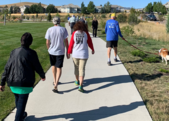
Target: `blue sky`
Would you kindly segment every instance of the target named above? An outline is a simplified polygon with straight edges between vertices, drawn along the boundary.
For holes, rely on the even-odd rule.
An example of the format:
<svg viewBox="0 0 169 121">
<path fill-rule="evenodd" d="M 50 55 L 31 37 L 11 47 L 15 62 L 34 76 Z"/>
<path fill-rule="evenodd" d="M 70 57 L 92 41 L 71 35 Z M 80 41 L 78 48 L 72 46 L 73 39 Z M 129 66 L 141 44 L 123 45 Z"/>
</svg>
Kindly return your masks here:
<svg viewBox="0 0 169 121">
<path fill-rule="evenodd" d="M 119 5 L 125 7 L 143 8 L 150 2 L 155 2 L 154 0 L 110 0 L 110 3 L 114 5 Z M 35 2 L 39 3 L 40 2 L 48 5 L 49 4 L 54 4 L 55 6 L 59 6 L 68 4 L 70 3 L 81 6 L 81 3 L 84 2 L 86 6 L 88 5 L 89 1 L 92 1 L 90 0 L 83 0 L 85 1 L 77 0 L 21 0 L 22 3 L 23 2 Z M 0 0 L 1 1 L 0 4 L 1 5 L 9 4 L 13 3 L 17 3 L 20 2 L 20 0 Z M 102 0 L 92 0 L 96 6 L 100 6 L 101 4 L 103 5 L 108 1 Z M 169 2 L 169 0 L 162 0 L 161 1 L 164 5 L 167 2 Z M 155 1 L 157 2 L 159 1 Z"/>
</svg>

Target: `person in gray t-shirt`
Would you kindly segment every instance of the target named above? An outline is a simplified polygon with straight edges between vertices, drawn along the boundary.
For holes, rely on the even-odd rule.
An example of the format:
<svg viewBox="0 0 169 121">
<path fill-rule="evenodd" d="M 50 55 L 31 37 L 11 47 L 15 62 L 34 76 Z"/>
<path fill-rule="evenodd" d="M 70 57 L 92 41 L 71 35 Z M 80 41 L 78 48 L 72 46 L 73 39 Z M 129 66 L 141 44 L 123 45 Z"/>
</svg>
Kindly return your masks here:
<svg viewBox="0 0 169 121">
<path fill-rule="evenodd" d="M 66 51 L 68 48 L 68 33 L 66 29 L 66 28 L 60 26 L 60 19 L 59 17 L 55 17 L 54 19 L 53 17 L 53 22 L 54 26 L 49 28 L 46 33 L 45 37 L 46 41 L 46 45 L 49 53 L 50 59 L 50 61 L 52 68 L 54 79 L 54 87 L 53 91 L 56 92 L 58 92 L 57 86 L 61 75 L 63 64 L 65 52 L 65 48 L 66 46 Z M 69 58 L 68 53 L 67 55 L 68 60 Z M 67 50 L 66 52 L 67 53 Z"/>
</svg>

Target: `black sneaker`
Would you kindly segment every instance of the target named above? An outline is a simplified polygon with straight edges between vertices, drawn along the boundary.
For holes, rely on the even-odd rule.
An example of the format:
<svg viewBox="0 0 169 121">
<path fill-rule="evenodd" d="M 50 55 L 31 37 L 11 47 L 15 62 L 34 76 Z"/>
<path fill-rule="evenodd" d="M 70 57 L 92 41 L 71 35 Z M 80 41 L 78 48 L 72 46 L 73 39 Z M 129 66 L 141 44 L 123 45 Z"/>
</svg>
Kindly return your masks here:
<svg viewBox="0 0 169 121">
<path fill-rule="evenodd" d="M 120 61 L 116 58 L 116 59 L 113 60 L 116 62 Z"/>
<path fill-rule="evenodd" d="M 24 112 L 23 119 L 23 121 L 25 120 L 27 116 L 27 112 Z"/>
<path fill-rule="evenodd" d="M 107 61 L 108 66 L 111 66 L 112 65 L 111 62 L 112 61 L 108 62 Z"/>
<path fill-rule="evenodd" d="M 55 93 L 59 93 L 60 92 L 56 89 L 51 90 Z"/>
</svg>

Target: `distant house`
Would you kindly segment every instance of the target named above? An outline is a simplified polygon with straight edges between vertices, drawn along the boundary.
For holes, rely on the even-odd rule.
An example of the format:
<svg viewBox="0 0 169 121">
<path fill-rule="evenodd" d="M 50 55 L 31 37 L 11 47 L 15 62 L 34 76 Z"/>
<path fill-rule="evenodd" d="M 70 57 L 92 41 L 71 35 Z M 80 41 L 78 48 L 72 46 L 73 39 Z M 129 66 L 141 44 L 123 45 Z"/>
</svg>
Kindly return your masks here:
<svg viewBox="0 0 169 121">
<path fill-rule="evenodd" d="M 166 7 L 167 11 L 169 10 L 169 2 L 167 2 L 167 3 L 163 5 Z"/>
<path fill-rule="evenodd" d="M 1 13 L 4 9 L 5 10 L 9 8 L 0 7 L 0 11 Z"/>
<path fill-rule="evenodd" d="M 121 9 L 123 9 L 123 7 L 116 5 L 111 5 L 111 12 L 121 12 Z"/>
<path fill-rule="evenodd" d="M 20 9 L 21 14 L 23 15 L 26 8 L 30 8 L 30 6 L 26 5 L 21 6 L 19 7 Z"/>
<path fill-rule="evenodd" d="M 76 5 L 70 4 L 66 5 L 62 5 L 59 9 L 60 12 L 65 13 L 79 13 L 80 11 L 80 7 Z"/>
<path fill-rule="evenodd" d="M 102 6 L 96 6 L 95 9 L 96 13 L 100 13 L 102 8 Z"/>
</svg>

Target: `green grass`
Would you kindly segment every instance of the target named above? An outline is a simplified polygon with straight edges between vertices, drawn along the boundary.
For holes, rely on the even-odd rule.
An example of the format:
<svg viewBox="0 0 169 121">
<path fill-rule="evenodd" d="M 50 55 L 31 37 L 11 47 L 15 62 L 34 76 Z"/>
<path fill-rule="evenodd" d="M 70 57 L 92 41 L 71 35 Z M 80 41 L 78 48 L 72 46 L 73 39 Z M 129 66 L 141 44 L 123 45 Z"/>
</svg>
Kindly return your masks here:
<svg viewBox="0 0 169 121">
<path fill-rule="evenodd" d="M 169 65 L 166 66 L 166 64 L 161 62 L 161 61 L 157 63 L 148 63 L 143 61 L 142 57 L 134 56 L 130 53 L 133 51 L 137 51 L 136 49 L 132 47 L 120 38 L 119 37 L 118 50 L 118 54 L 122 62 L 128 71 L 136 86 L 141 95 L 144 102 L 150 114 L 153 119 L 153 121 L 169 121 L 169 74 L 163 72 L 167 72 L 169 71 L 160 72 L 159 70 L 163 68 L 169 70 Z M 127 36 L 123 33 L 122 33 L 125 38 L 131 43 L 142 50 L 154 53 L 158 53 L 159 48 L 169 48 L 169 42 L 158 41 L 150 39 L 137 36 Z M 102 38 L 105 42 L 106 40 L 106 35 L 101 32 L 105 29 L 100 26 L 99 25 L 98 32 L 98 36 Z M 146 58 L 152 59 L 149 58 L 154 58 L 159 59 L 158 55 L 153 55 L 147 54 Z M 90 31 L 92 31 L 90 27 Z"/>
<path fill-rule="evenodd" d="M 142 57 L 143 58 L 147 55 L 145 53 L 139 50 L 135 50 L 130 53 L 134 56 Z"/>
<path fill-rule="evenodd" d="M 159 71 L 165 73 L 169 73 L 169 70 L 164 69 L 160 69 Z"/>
<path fill-rule="evenodd" d="M 2 23 L 0 23 L 0 51 L 0 76 L 1 76 L 4 70 L 4 67 L 9 57 L 11 51 L 16 48 L 20 47 L 20 41 L 21 37 L 25 32 L 29 32 L 32 34 L 33 38 L 33 44 L 29 47 L 33 49 L 37 52 L 41 64 L 45 72 L 49 69 L 50 65 L 49 58 L 46 46 L 45 34 L 48 28 L 54 25 L 51 24 L 53 23 L 7 23 L 6 27 L 5 25 L 4 27 Z M 14 97 L 9 88 L 9 87 L 6 86 L 6 88 L 4 92 L 2 94 L 0 91 L 0 120 L 1 120 L 6 117 L 15 106 L 14 101 Z M 36 73 L 36 85 L 40 79 L 40 78 Z M 64 25 L 63 23 L 62 26 Z"/>
</svg>

